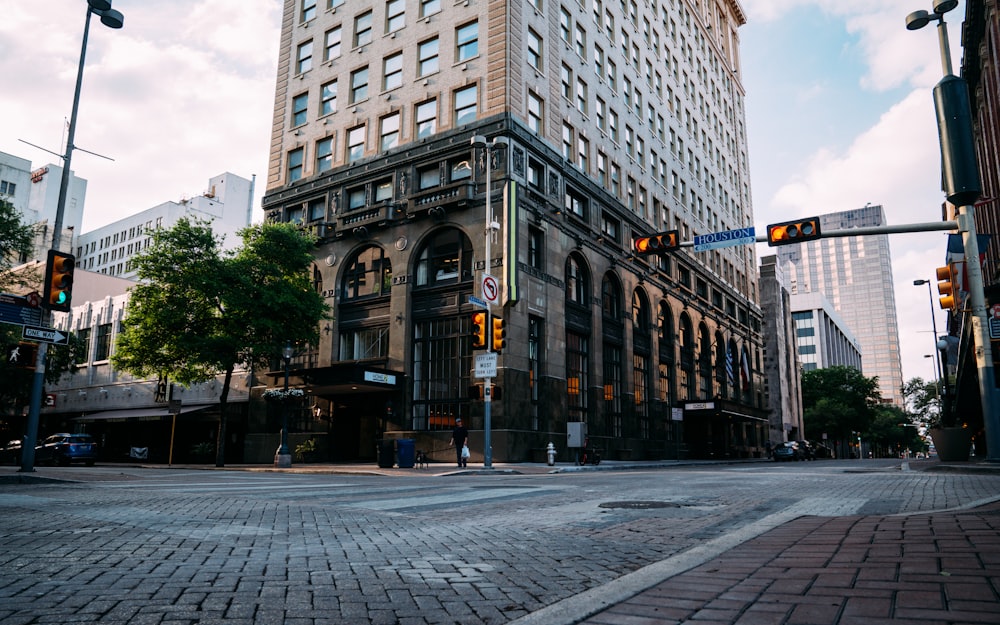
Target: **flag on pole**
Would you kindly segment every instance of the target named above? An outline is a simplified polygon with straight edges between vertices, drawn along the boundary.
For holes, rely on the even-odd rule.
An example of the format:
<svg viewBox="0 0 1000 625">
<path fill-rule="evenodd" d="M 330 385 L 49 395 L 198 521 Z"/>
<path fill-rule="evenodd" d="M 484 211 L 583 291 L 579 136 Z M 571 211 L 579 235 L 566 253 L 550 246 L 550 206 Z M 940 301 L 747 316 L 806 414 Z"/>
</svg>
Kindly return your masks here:
<svg viewBox="0 0 1000 625">
<path fill-rule="evenodd" d="M 744 348 L 741 355 L 741 368 L 740 368 L 742 387 L 742 391 L 748 391 L 750 387 L 750 369 L 747 352 Z"/>
<path fill-rule="evenodd" d="M 725 363 L 727 378 L 727 382 L 729 386 L 734 386 L 734 379 L 733 356 L 731 348 L 727 348 L 726 353 L 726 359 Z"/>
</svg>

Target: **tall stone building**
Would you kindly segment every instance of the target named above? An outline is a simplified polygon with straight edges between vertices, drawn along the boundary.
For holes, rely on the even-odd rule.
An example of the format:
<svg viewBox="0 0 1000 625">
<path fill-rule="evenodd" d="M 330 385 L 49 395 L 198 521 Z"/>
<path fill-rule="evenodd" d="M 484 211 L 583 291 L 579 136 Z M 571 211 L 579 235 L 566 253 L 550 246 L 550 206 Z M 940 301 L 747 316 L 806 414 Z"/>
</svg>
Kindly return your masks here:
<svg viewBox="0 0 1000 625">
<path fill-rule="evenodd" d="M 267 188 L 262 204 L 268 220 L 300 223 L 318 236 L 314 280 L 334 311 L 318 345 L 301 346 L 292 363 L 294 382 L 306 388 L 311 400 L 301 410 L 327 418 L 334 460 L 369 460 L 383 437 L 415 438 L 417 448 L 442 461 L 454 419 L 462 416 L 472 432 L 473 460 L 481 459 L 488 416 L 494 460 L 529 460 L 551 441 L 565 460 L 567 422 L 586 422 L 591 444 L 618 458 L 747 456 L 762 453 L 767 427 L 762 378 L 762 322 L 753 246 L 636 255 L 634 238 L 675 229 L 681 239 L 753 225 L 738 30 L 747 20 L 737 0 L 556 1 L 285 0 Z M 505 320 L 507 337 L 492 382 L 501 390 L 485 405 L 474 369 L 471 298 L 493 300 L 492 284 L 499 286 L 490 313 Z"/>
</svg>

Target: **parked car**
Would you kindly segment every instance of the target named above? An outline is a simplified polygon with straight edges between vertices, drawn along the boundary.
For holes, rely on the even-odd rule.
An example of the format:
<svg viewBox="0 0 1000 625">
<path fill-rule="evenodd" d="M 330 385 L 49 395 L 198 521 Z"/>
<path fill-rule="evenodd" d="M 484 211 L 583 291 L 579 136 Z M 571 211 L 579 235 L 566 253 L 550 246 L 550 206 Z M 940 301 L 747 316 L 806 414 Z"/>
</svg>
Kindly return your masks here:
<svg viewBox="0 0 1000 625">
<path fill-rule="evenodd" d="M 777 444 L 772 451 L 772 456 L 775 461 L 793 460 L 797 461 L 801 459 L 799 447 L 798 443 L 794 441 L 790 441 Z"/>
<path fill-rule="evenodd" d="M 46 463 L 67 466 L 73 462 L 84 463 L 88 466 L 93 466 L 97 456 L 97 445 L 92 436 L 88 434 L 81 434 L 59 433 L 48 437 L 35 449 L 35 459 L 38 464 Z"/>
<path fill-rule="evenodd" d="M 20 464 L 22 451 L 22 441 L 18 439 L 9 441 L 4 447 L 0 448 L 0 464 Z"/>
<path fill-rule="evenodd" d="M 813 445 L 808 441 L 804 440 L 800 440 L 795 442 L 797 442 L 799 450 L 800 459 L 805 460 L 815 460 L 816 456 Z"/>
<path fill-rule="evenodd" d="M 833 454 L 832 450 L 827 445 L 820 443 L 811 443 L 813 448 L 814 453 L 816 458 L 832 458 Z"/>
</svg>

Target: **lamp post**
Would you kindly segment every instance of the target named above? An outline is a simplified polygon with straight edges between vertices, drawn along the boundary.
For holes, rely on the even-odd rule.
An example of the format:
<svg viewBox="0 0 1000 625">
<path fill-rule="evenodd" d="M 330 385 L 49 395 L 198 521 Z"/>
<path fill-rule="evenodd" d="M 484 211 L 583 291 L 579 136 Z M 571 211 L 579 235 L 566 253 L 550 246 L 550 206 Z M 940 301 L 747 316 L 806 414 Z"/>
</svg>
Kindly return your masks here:
<svg viewBox="0 0 1000 625">
<path fill-rule="evenodd" d="M 474 151 L 477 147 L 484 150 L 485 162 L 486 191 L 485 214 L 485 255 L 484 274 L 490 275 L 492 262 L 491 241 L 500 227 L 493 214 L 491 200 L 492 156 L 494 151 L 505 149 L 509 143 L 505 137 L 498 137 L 489 143 L 484 136 L 474 135 L 471 140 Z M 485 377 L 484 385 L 484 468 L 492 468 L 491 427 L 492 377 Z M 490 306 L 487 310 L 486 328 L 488 332 L 492 332 L 492 310 Z M 492 352 L 492 338 L 486 340 L 486 349 L 488 354 Z M 493 298 L 483 298 L 488 301 Z"/>
<path fill-rule="evenodd" d="M 288 403 L 289 371 L 290 361 L 294 353 L 292 345 L 289 341 L 282 350 L 282 356 L 284 367 L 284 380 L 283 391 L 284 397 L 281 403 L 282 407 L 282 424 L 280 444 L 275 456 L 274 465 L 280 468 L 287 468 L 291 466 L 291 455 L 289 451 L 287 438 L 288 436 Z"/>
<path fill-rule="evenodd" d="M 938 337 L 938 332 L 936 326 L 936 319 L 933 295 L 931 288 L 931 280 L 923 279 L 913 280 L 913 286 L 918 286 L 926 284 L 928 291 L 930 306 L 932 322 L 933 335 L 936 347 Z M 942 375 L 942 368 L 940 358 L 936 358 L 935 361 L 937 377 L 940 382 Z"/>
<path fill-rule="evenodd" d="M 988 332 L 986 308 L 978 239 L 975 224 L 975 204 L 982 192 L 976 153 L 967 82 L 953 74 L 947 31 L 944 15 L 958 6 L 958 0 L 934 0 L 932 13 L 920 9 L 906 16 L 906 29 L 919 30 L 932 21 L 937 21 L 942 68 L 945 75 L 933 90 L 942 160 L 942 184 L 947 200 L 959 209 L 958 228 L 962 232 L 971 310 L 970 314 L 980 396 L 989 462 L 1000 462 L 1000 416 L 996 411 L 995 401 L 996 389 L 992 360 L 992 349 Z"/>
<path fill-rule="evenodd" d="M 122 13 L 111 8 L 112 0 L 89 0 L 87 8 L 77 75 L 64 155 L 56 211 L 53 226 L 51 249 L 59 250 L 61 246 L 61 232 L 68 192 L 69 180 L 79 104 L 91 16 L 98 15 L 102 23 L 110 28 L 119 29 L 123 27 L 124 19 Z M 37 352 L 35 370 L 29 402 L 29 412 L 22 451 L 21 472 L 34 472 L 34 450 L 37 440 L 47 349 L 47 342 L 40 342 Z M 50 313 L 43 312 L 40 325 L 47 326 L 50 322 Z"/>
</svg>

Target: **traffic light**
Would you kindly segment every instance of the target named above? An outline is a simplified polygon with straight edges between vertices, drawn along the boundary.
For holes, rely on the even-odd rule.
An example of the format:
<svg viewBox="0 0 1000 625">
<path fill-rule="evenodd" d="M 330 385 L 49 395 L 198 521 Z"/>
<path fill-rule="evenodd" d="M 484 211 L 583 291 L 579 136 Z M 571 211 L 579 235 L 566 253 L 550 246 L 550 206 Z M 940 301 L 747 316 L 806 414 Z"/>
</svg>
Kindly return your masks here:
<svg viewBox="0 0 1000 625">
<path fill-rule="evenodd" d="M 506 334 L 505 325 L 505 321 L 501 318 L 497 317 L 493 317 L 492 322 L 492 351 L 499 353 L 502 351 L 505 346 L 505 338 Z"/>
<path fill-rule="evenodd" d="M 941 308 L 946 309 L 957 310 L 959 301 L 956 267 L 952 262 L 946 266 L 937 268 L 936 271 L 938 282 L 937 288 L 940 295 L 939 302 Z"/>
<path fill-rule="evenodd" d="M 675 249 L 679 247 L 679 237 L 678 230 L 672 230 L 645 237 L 636 238 L 634 242 L 634 247 L 637 254 L 644 255 L 663 253 Z"/>
<path fill-rule="evenodd" d="M 776 224 L 767 226 L 769 246 L 775 246 L 799 243 L 808 240 L 819 239 L 821 235 L 819 217 L 813 217 L 804 219 Z"/>
<path fill-rule="evenodd" d="M 74 255 L 54 250 L 49 250 L 47 260 L 44 288 L 43 305 L 50 310 L 68 312 L 71 305 L 73 281 L 74 279 L 75 259 Z"/>
<path fill-rule="evenodd" d="M 473 349 L 482 349 L 486 348 L 486 337 L 487 315 L 485 312 L 475 312 L 472 316 L 472 345 Z"/>
</svg>

